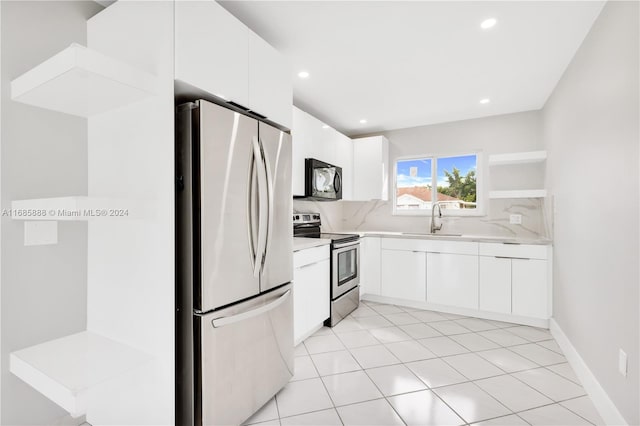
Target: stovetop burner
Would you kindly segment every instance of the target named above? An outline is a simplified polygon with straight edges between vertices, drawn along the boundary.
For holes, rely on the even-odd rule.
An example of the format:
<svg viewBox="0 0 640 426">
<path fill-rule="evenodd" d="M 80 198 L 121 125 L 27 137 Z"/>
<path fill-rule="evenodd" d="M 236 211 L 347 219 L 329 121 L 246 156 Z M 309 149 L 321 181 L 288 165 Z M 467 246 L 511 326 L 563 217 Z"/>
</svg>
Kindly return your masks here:
<svg viewBox="0 0 640 426">
<path fill-rule="evenodd" d="M 321 238 L 331 239 L 332 244 L 340 243 L 344 243 L 352 241 L 356 241 L 360 238 L 358 234 L 322 233 L 320 215 L 317 213 L 293 213 L 293 219 L 294 237 Z"/>
</svg>

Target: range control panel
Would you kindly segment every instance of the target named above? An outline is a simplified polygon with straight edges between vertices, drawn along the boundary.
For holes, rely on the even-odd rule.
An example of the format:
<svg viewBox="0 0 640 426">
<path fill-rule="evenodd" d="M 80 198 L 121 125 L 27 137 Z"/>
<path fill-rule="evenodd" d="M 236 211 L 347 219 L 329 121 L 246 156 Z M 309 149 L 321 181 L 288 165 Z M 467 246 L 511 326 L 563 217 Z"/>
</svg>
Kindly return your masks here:
<svg viewBox="0 0 640 426">
<path fill-rule="evenodd" d="M 293 213 L 293 225 L 300 224 L 320 224 L 320 213 Z"/>
</svg>

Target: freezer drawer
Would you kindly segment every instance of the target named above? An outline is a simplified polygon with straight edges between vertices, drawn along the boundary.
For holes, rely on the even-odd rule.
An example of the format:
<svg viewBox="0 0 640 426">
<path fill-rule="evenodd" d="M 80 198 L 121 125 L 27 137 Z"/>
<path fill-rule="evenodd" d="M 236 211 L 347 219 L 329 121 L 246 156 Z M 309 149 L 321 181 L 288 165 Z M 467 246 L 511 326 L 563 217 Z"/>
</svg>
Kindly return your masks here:
<svg viewBox="0 0 640 426">
<path fill-rule="evenodd" d="M 219 311 L 196 317 L 195 326 L 195 335 L 200 337 L 200 347 L 196 344 L 196 366 L 195 425 L 233 425 L 242 423 L 280 390 L 292 377 L 294 369 L 292 285 L 288 284 L 273 291 Z M 202 382 L 197 382 L 199 376 Z"/>
</svg>

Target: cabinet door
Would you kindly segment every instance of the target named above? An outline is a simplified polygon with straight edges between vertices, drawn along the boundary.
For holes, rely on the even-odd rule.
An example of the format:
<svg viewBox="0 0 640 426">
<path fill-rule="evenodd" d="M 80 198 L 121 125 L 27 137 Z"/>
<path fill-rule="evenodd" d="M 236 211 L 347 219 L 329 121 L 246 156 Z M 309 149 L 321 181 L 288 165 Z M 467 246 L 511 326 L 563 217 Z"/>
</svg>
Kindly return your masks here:
<svg viewBox="0 0 640 426">
<path fill-rule="evenodd" d="M 393 250 L 381 250 L 381 295 L 401 299 L 425 302 L 426 275 L 426 257 L 424 252 Z"/>
<path fill-rule="evenodd" d="M 248 106 L 248 78 L 249 62 L 247 53 L 249 45 L 249 29 L 216 2 L 211 1 L 175 1 L 175 78 L 210 93 L 227 99 L 244 106 Z"/>
<path fill-rule="evenodd" d="M 291 69 L 286 59 L 274 48 L 252 31 L 249 30 L 249 56 L 248 63 L 249 71 L 248 80 L 249 100 L 248 107 L 252 110 L 274 122 L 290 129 L 292 125 L 292 101 L 293 97 L 292 90 Z"/>
<path fill-rule="evenodd" d="M 465 308 L 478 309 L 478 256 L 453 254 L 427 253 L 427 302 L 432 303 Z"/>
<path fill-rule="evenodd" d="M 342 194 L 343 200 L 353 200 L 353 146 L 352 141 L 349 137 L 337 132 L 336 164 L 342 168 Z"/>
<path fill-rule="evenodd" d="M 494 257 L 479 256 L 479 309 L 487 311 L 505 313 L 511 314 L 511 259 Z"/>
<path fill-rule="evenodd" d="M 388 140 L 382 136 L 353 139 L 354 177 L 354 190 L 353 199 L 364 201 L 375 199 L 384 200 L 388 199 L 389 170 L 388 149 Z"/>
<path fill-rule="evenodd" d="M 294 340 L 296 344 L 312 330 L 329 317 L 330 301 L 330 264 L 328 259 L 315 263 L 294 269 L 293 296 L 294 326 Z"/>
<path fill-rule="evenodd" d="M 295 107 L 293 108 L 292 139 L 292 188 L 294 196 L 305 196 L 305 158 L 313 158 L 313 138 L 311 117 L 303 111 Z"/>
<path fill-rule="evenodd" d="M 521 259 L 512 259 L 512 314 L 544 319 L 549 319 L 549 313 L 547 275 L 547 260 Z"/>
<path fill-rule="evenodd" d="M 361 296 L 366 294 L 381 295 L 381 239 L 378 237 L 365 237 L 360 240 L 360 276 Z"/>
</svg>

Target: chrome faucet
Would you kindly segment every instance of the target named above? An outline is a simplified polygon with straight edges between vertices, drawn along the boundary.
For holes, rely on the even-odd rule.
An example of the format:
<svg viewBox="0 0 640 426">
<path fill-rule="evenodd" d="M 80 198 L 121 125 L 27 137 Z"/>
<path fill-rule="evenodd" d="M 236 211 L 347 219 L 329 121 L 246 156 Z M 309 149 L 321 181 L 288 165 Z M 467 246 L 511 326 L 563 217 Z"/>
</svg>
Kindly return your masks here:
<svg viewBox="0 0 640 426">
<path fill-rule="evenodd" d="M 432 210 L 431 222 L 430 229 L 430 233 L 435 235 L 436 231 L 437 231 L 441 230 L 443 225 L 442 222 L 438 225 L 440 226 L 435 226 L 435 210 L 437 206 L 438 212 L 438 217 L 442 219 L 441 205 L 437 202 L 433 205 Z"/>
</svg>

